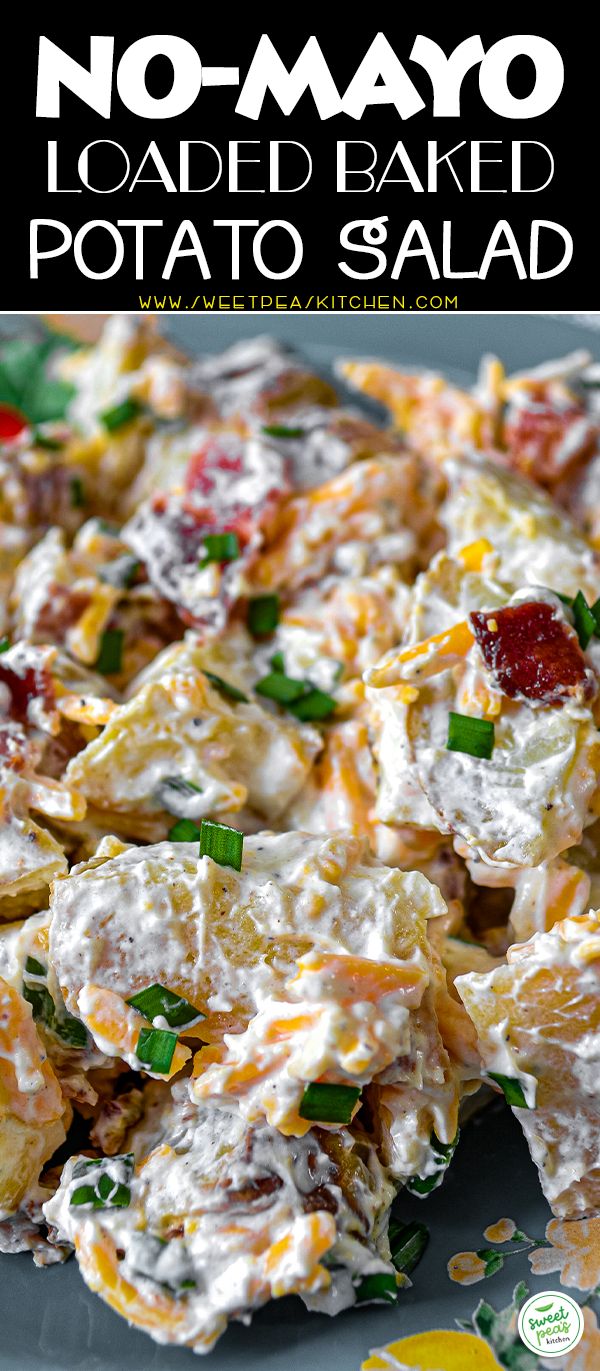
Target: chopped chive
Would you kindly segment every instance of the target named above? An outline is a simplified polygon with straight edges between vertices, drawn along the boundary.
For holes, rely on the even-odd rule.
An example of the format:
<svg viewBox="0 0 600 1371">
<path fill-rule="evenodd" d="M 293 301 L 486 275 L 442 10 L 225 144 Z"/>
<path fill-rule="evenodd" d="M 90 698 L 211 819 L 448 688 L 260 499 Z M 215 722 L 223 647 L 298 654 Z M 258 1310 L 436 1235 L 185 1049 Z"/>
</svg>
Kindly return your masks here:
<svg viewBox="0 0 600 1371">
<path fill-rule="evenodd" d="M 346 1124 L 350 1123 L 353 1111 L 361 1093 L 360 1088 L 338 1084 L 312 1082 L 306 1085 L 299 1108 L 299 1117 L 323 1123 L 337 1123 Z"/>
<path fill-rule="evenodd" d="M 10 649 L 10 641 L 9 636 L 5 635 L 0 638 L 0 654 L 5 652 Z"/>
<path fill-rule="evenodd" d="M 253 597 L 248 604 L 247 619 L 247 625 L 250 632 L 255 638 L 265 636 L 273 632 L 279 623 L 279 598 L 277 594 L 267 594 Z"/>
<path fill-rule="evenodd" d="M 78 1187 L 70 1194 L 69 1205 L 75 1207 L 88 1205 L 94 1209 L 102 1209 L 116 1207 L 126 1207 L 130 1204 L 131 1196 L 129 1184 L 115 1179 L 108 1169 L 111 1165 L 120 1164 L 124 1169 L 127 1181 L 132 1179 L 134 1167 L 134 1157 L 131 1153 L 120 1156 L 95 1158 L 82 1158 L 73 1166 L 72 1179 L 78 1179 L 89 1175 L 89 1182 Z"/>
<path fill-rule="evenodd" d="M 416 1221 L 405 1224 L 393 1217 L 389 1222 L 388 1236 L 392 1260 L 396 1270 L 409 1274 L 414 1270 L 424 1253 L 429 1241 L 429 1231 L 424 1224 Z"/>
<path fill-rule="evenodd" d="M 94 1207 L 105 1207 L 97 1202 L 97 1197 L 95 1188 L 89 1185 L 79 1187 L 71 1193 L 69 1203 L 71 1207 L 90 1204 Z"/>
<path fill-rule="evenodd" d="M 495 740 L 495 727 L 493 722 L 478 718 L 457 713 L 450 711 L 449 716 L 447 745 L 447 750 L 462 752 L 478 758 L 490 760 Z"/>
<path fill-rule="evenodd" d="M 363 1303 L 369 1301 L 376 1301 L 396 1304 L 398 1288 L 395 1276 L 391 1273 L 378 1272 L 365 1276 L 356 1288 L 356 1303 Z"/>
<path fill-rule="evenodd" d="M 243 847 L 243 834 L 234 828 L 207 820 L 202 820 L 200 831 L 200 857 L 209 856 L 219 865 L 231 867 L 237 871 L 241 871 Z"/>
<path fill-rule="evenodd" d="M 69 485 L 70 493 L 70 501 L 72 508 L 81 508 L 85 507 L 86 501 L 85 491 L 83 483 L 80 477 L 73 477 L 70 481 Z"/>
<path fill-rule="evenodd" d="M 183 818 L 175 823 L 169 830 L 167 836 L 169 841 L 174 842 L 198 842 L 200 839 L 200 829 L 192 820 Z"/>
<path fill-rule="evenodd" d="M 170 1068 L 177 1043 L 177 1034 L 167 1030 L 143 1027 L 140 1031 L 135 1050 L 136 1055 L 142 1063 L 158 1074 L 167 1074 Z"/>
<path fill-rule="evenodd" d="M 45 986 L 24 982 L 22 988 L 22 996 L 32 1007 L 33 1020 L 43 1023 L 50 1028 L 54 1027 L 55 1017 L 55 1007 L 54 1002 L 48 990 Z"/>
<path fill-rule="evenodd" d="M 40 976 L 46 976 L 46 968 L 36 959 L 31 956 L 27 956 L 25 963 L 25 971 L 31 975 Z"/>
<path fill-rule="evenodd" d="M 278 651 L 270 658 L 270 664 L 274 672 L 284 672 L 285 668 L 284 659 L 284 655 L 282 651 Z"/>
<path fill-rule="evenodd" d="M 294 439 L 304 436 L 305 430 L 301 427 L 293 427 L 277 424 L 271 425 L 263 425 L 260 430 L 266 435 L 278 438 Z"/>
<path fill-rule="evenodd" d="M 99 655 L 95 664 L 95 669 L 101 673 L 107 675 L 114 674 L 120 671 L 122 666 L 123 631 L 116 629 L 106 629 L 102 635 Z"/>
<path fill-rule="evenodd" d="M 176 994 L 159 983 L 153 983 L 128 999 L 127 1003 L 141 1013 L 152 1023 L 157 1016 L 163 1016 L 171 1028 L 185 1026 L 206 1016 L 183 997 Z"/>
<path fill-rule="evenodd" d="M 99 573 L 100 579 L 105 583 L 113 585 L 119 588 L 130 588 L 135 580 L 140 568 L 140 561 L 129 554 L 125 554 L 104 565 Z"/>
<path fill-rule="evenodd" d="M 501 1088 L 508 1104 L 512 1107 L 529 1108 L 523 1089 L 518 1079 L 512 1078 L 501 1074 L 488 1071 L 487 1076 L 498 1084 Z"/>
<path fill-rule="evenodd" d="M 199 563 L 200 569 L 212 562 L 226 562 L 238 559 L 240 555 L 239 541 L 236 533 L 231 532 L 204 535 L 203 541 L 205 552 L 204 556 Z"/>
<path fill-rule="evenodd" d="M 161 807 L 178 819 L 185 819 L 187 810 L 190 802 L 195 796 L 203 793 L 201 787 L 192 782 L 185 779 L 181 776 L 163 777 L 154 793 L 154 797 Z M 177 841 L 177 838 L 171 840 Z"/>
<path fill-rule="evenodd" d="M 586 599 L 580 589 L 572 602 L 572 609 L 575 628 L 582 650 L 586 649 L 592 637 L 596 633 L 598 626 L 594 611 L 588 604 Z"/>
<path fill-rule="evenodd" d="M 52 1026 L 54 1033 L 70 1046 L 78 1048 L 87 1047 L 88 1037 L 87 1031 L 83 1023 L 68 1013 L 63 1019 L 56 1018 Z"/>
<path fill-rule="evenodd" d="M 550 592 L 550 593 L 554 595 L 566 606 L 570 608 L 573 604 L 573 597 L 563 594 L 551 587 L 546 587 Z"/>
<path fill-rule="evenodd" d="M 119 404 L 102 412 L 99 417 L 106 430 L 110 432 L 117 430 L 130 422 L 140 414 L 142 406 L 136 399 L 131 396 Z"/>
<path fill-rule="evenodd" d="M 277 669 L 258 681 L 255 687 L 256 693 L 286 706 L 295 702 L 302 696 L 306 694 L 307 688 L 304 681 L 286 676 L 283 670 Z"/>
<path fill-rule="evenodd" d="M 241 691 L 240 689 L 216 674 L 205 670 L 203 673 L 210 683 L 216 689 L 224 696 L 231 699 L 236 702 L 248 702 L 248 696 Z"/>
<path fill-rule="evenodd" d="M 336 710 L 336 701 L 332 696 L 316 688 L 312 688 L 302 697 L 288 706 L 290 710 L 298 720 L 304 722 L 321 720 L 330 716 Z"/>
<path fill-rule="evenodd" d="M 65 445 L 63 441 L 51 436 L 43 434 L 37 429 L 33 435 L 33 445 L 49 451 L 60 451 Z"/>
</svg>

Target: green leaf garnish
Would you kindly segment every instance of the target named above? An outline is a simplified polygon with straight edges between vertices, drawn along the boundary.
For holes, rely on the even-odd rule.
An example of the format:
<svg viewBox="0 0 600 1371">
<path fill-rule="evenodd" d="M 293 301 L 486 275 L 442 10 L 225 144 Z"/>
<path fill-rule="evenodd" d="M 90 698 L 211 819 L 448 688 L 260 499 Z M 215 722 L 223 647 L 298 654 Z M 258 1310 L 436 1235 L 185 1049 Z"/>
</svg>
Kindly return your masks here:
<svg viewBox="0 0 600 1371">
<path fill-rule="evenodd" d="M 85 507 L 86 501 L 85 491 L 83 483 L 80 477 L 72 477 L 69 484 L 70 494 L 70 503 L 73 508 L 81 508 Z"/>
<path fill-rule="evenodd" d="M 323 1123 L 334 1123 L 349 1124 L 356 1104 L 361 1094 L 360 1088 L 338 1084 L 311 1082 L 305 1088 L 298 1111 L 301 1118 Z"/>
<path fill-rule="evenodd" d="M 243 847 L 243 834 L 235 828 L 203 819 L 200 828 L 200 857 L 208 856 L 219 865 L 231 867 L 237 871 L 241 871 Z"/>
<path fill-rule="evenodd" d="M 585 651 L 592 637 L 597 631 L 598 625 L 594 611 L 588 604 L 586 599 L 580 589 L 572 602 L 572 610 L 575 628 L 581 648 Z"/>
<path fill-rule="evenodd" d="M 247 625 L 250 632 L 254 637 L 263 637 L 273 632 L 279 623 L 280 610 L 278 594 L 265 594 L 253 598 L 249 601 L 247 615 Z"/>
<path fill-rule="evenodd" d="M 199 563 L 201 570 L 211 562 L 228 562 L 238 559 L 240 555 L 240 550 L 238 536 L 234 531 L 215 534 L 208 534 L 203 537 L 203 541 L 205 552 L 204 556 Z"/>
<path fill-rule="evenodd" d="M 49 358 L 56 348 L 65 345 L 65 339 L 49 337 L 40 344 L 16 338 L 5 343 L 0 350 L 0 401 L 20 410 L 30 424 L 35 425 L 64 417 L 69 403 L 75 393 L 74 387 L 67 383 L 49 378 L 47 372 Z"/>
<path fill-rule="evenodd" d="M 122 666 L 123 631 L 118 629 L 106 629 L 102 635 L 99 655 L 95 664 L 95 669 L 102 674 L 107 675 L 114 674 L 120 671 Z"/>
<path fill-rule="evenodd" d="M 248 696 L 243 693 L 240 689 L 213 672 L 204 670 L 203 673 L 213 687 L 219 691 L 224 696 L 231 699 L 236 702 L 248 702 Z"/>
<path fill-rule="evenodd" d="M 518 1079 L 508 1077 L 501 1074 L 488 1071 L 487 1076 L 498 1084 L 502 1090 L 508 1104 L 512 1107 L 529 1108 L 523 1089 Z"/>
<path fill-rule="evenodd" d="M 495 738 L 495 724 L 490 721 L 450 711 L 448 727 L 447 750 L 462 752 L 477 758 L 489 760 L 492 755 Z"/>
<path fill-rule="evenodd" d="M 198 1010 L 183 997 L 178 995 L 159 983 L 152 984 L 128 998 L 126 1002 L 141 1013 L 152 1023 L 157 1016 L 162 1016 L 171 1028 L 183 1027 L 206 1017 L 204 1013 Z"/>
<path fill-rule="evenodd" d="M 167 1074 L 170 1069 L 178 1038 L 176 1033 L 167 1030 L 143 1027 L 140 1031 L 135 1051 L 138 1060 L 158 1074 Z"/>
<path fill-rule="evenodd" d="M 102 412 L 99 416 L 101 422 L 108 432 L 116 431 L 137 418 L 141 412 L 142 406 L 134 397 L 130 396 L 121 403 Z"/>
<path fill-rule="evenodd" d="M 261 426 L 261 431 L 265 434 L 277 438 L 292 439 L 296 439 L 304 436 L 305 430 L 301 427 L 293 427 L 277 424 L 265 425 Z"/>
</svg>

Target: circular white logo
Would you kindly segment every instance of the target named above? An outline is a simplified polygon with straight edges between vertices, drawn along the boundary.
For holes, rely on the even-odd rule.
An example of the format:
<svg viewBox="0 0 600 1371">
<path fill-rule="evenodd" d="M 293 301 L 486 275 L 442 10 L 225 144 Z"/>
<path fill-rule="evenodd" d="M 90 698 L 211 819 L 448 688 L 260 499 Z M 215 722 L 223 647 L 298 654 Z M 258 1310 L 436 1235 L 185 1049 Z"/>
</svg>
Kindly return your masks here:
<svg viewBox="0 0 600 1371">
<path fill-rule="evenodd" d="M 518 1318 L 519 1335 L 527 1348 L 546 1358 L 563 1356 L 578 1344 L 583 1334 L 584 1324 L 582 1310 L 575 1300 L 561 1292 L 549 1290 L 541 1292 L 529 1298 L 521 1308 Z"/>
</svg>

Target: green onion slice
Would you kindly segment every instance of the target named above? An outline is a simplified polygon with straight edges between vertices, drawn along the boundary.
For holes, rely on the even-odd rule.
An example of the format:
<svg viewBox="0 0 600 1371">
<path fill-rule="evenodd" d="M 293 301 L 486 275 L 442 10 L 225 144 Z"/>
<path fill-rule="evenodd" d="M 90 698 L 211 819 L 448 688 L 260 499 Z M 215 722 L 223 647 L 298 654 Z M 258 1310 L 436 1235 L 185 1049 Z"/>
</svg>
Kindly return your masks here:
<svg viewBox="0 0 600 1371">
<path fill-rule="evenodd" d="M 100 420 L 107 431 L 112 432 L 121 428 L 136 418 L 140 414 L 142 407 L 134 397 L 131 396 L 119 404 L 106 410 L 100 414 Z"/>
<path fill-rule="evenodd" d="M 200 829 L 191 819 L 182 818 L 175 823 L 169 830 L 167 836 L 169 841 L 174 842 L 196 842 L 200 840 Z"/>
<path fill-rule="evenodd" d="M 258 681 L 255 687 L 256 693 L 286 706 L 295 702 L 306 694 L 306 685 L 304 681 L 286 676 L 282 669 L 278 668 L 265 677 Z"/>
<path fill-rule="evenodd" d="M 507 1102 L 511 1107 L 529 1108 L 522 1086 L 518 1079 L 505 1076 L 501 1074 L 488 1071 L 487 1076 L 498 1084 L 504 1093 Z"/>
<path fill-rule="evenodd" d="M 214 688 L 218 690 L 222 695 L 236 702 L 248 702 L 248 696 L 237 687 L 211 671 L 204 670 L 204 674 Z"/>
<path fill-rule="evenodd" d="M 396 1279 L 392 1273 L 382 1272 L 377 1272 L 364 1277 L 356 1289 L 356 1303 L 362 1303 L 372 1301 L 391 1303 L 396 1303 L 398 1291 Z"/>
<path fill-rule="evenodd" d="M 11 644 L 8 636 L 6 634 L 0 638 L 0 654 L 5 652 L 10 649 Z"/>
<path fill-rule="evenodd" d="M 277 424 L 271 425 L 263 425 L 260 430 L 266 435 L 277 438 L 294 439 L 304 436 L 305 430 L 301 427 L 293 427 Z"/>
<path fill-rule="evenodd" d="M 270 664 L 274 672 L 284 672 L 285 668 L 284 659 L 284 655 L 282 651 L 278 651 L 270 658 Z"/>
<path fill-rule="evenodd" d="M 201 569 L 213 562 L 226 562 L 238 559 L 240 555 L 239 539 L 235 532 L 224 532 L 222 533 L 205 535 L 203 539 L 205 553 L 199 564 Z"/>
<path fill-rule="evenodd" d="M 356 1104 L 360 1096 L 360 1088 L 345 1085 L 313 1082 L 308 1084 L 304 1091 L 299 1109 L 299 1117 L 317 1122 L 349 1124 Z"/>
<path fill-rule="evenodd" d="M 280 611 L 279 598 L 277 594 L 264 594 L 253 598 L 249 601 L 247 615 L 247 625 L 250 632 L 255 638 L 265 636 L 273 632 L 279 623 Z"/>
<path fill-rule="evenodd" d="M 468 754 L 474 757 L 488 760 L 491 758 L 495 739 L 495 727 L 493 722 L 486 720 L 460 714 L 451 711 L 449 715 L 447 749 Z"/>
<path fill-rule="evenodd" d="M 159 983 L 153 983 L 127 999 L 127 1003 L 141 1013 L 152 1023 L 158 1016 L 163 1016 L 171 1028 L 183 1027 L 206 1017 L 204 1013 L 196 1008 L 183 997 L 178 995 Z"/>
<path fill-rule="evenodd" d="M 429 1229 L 422 1223 L 415 1221 L 405 1224 L 392 1216 L 389 1223 L 388 1236 L 392 1260 L 396 1270 L 409 1274 L 414 1270 L 424 1253 L 429 1241 Z"/>
<path fill-rule="evenodd" d="M 122 662 L 123 639 L 124 635 L 122 630 L 116 629 L 106 629 L 102 635 L 99 655 L 95 664 L 95 669 L 105 675 L 115 674 L 121 670 Z"/>
<path fill-rule="evenodd" d="M 243 834 L 234 828 L 207 820 L 202 820 L 200 831 L 200 857 L 208 856 L 218 864 L 222 866 L 228 866 L 240 872 L 242 864 L 243 842 Z"/>
<path fill-rule="evenodd" d="M 572 602 L 572 609 L 575 628 L 582 650 L 586 649 L 592 637 L 597 631 L 598 625 L 594 611 L 588 604 L 586 599 L 580 589 Z"/>
<path fill-rule="evenodd" d="M 158 1074 L 168 1074 L 178 1040 L 176 1033 L 167 1030 L 143 1027 L 140 1031 L 135 1050 L 135 1054 L 142 1063 Z"/>
<path fill-rule="evenodd" d="M 25 972 L 31 975 L 45 977 L 47 973 L 46 968 L 36 959 L 31 956 L 27 956 L 25 963 Z"/>
<path fill-rule="evenodd" d="M 289 709 L 299 721 L 303 722 L 323 720 L 331 715 L 336 710 L 336 701 L 332 696 L 315 687 L 308 690 L 304 696 L 289 705 Z"/>
</svg>

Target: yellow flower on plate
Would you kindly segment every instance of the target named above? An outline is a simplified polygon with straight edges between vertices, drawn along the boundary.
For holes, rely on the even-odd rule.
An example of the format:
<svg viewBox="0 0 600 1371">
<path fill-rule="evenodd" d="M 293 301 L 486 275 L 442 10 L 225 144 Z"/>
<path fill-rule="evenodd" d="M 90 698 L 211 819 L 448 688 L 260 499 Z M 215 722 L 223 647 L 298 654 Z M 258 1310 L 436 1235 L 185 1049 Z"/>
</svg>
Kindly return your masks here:
<svg viewBox="0 0 600 1371">
<path fill-rule="evenodd" d="M 415 1371 L 499 1371 L 499 1364 L 488 1345 L 475 1334 L 438 1329 L 406 1337 L 379 1349 L 375 1349 L 362 1364 L 361 1371 L 405 1371 L 409 1368 Z"/>
<path fill-rule="evenodd" d="M 512 1219 L 508 1218 L 502 1218 L 485 1229 L 483 1235 L 487 1240 L 497 1244 L 505 1243 L 511 1240 L 516 1231 L 516 1225 Z"/>
<path fill-rule="evenodd" d="M 597 1371 L 600 1366 L 600 1332 L 594 1312 L 589 1308 L 585 1308 L 583 1312 L 584 1324 L 584 1333 L 578 1346 L 571 1352 L 566 1354 L 564 1358 L 560 1358 L 560 1371 Z M 558 1363 L 558 1359 L 549 1359 L 541 1358 L 540 1366 L 555 1369 Z"/>
<path fill-rule="evenodd" d="M 483 1279 L 486 1273 L 486 1262 L 479 1257 L 475 1251 L 464 1251 L 456 1254 L 448 1261 L 447 1268 L 450 1279 L 462 1285 L 468 1285 L 473 1284 Z"/>
<path fill-rule="evenodd" d="M 600 1217 L 590 1219 L 570 1220 L 551 1219 L 546 1228 L 546 1238 L 551 1244 L 551 1248 L 541 1248 L 528 1255 L 532 1271 L 537 1275 L 545 1275 L 551 1272 L 559 1272 L 561 1281 L 564 1285 L 581 1290 L 590 1290 L 600 1284 Z"/>
</svg>

